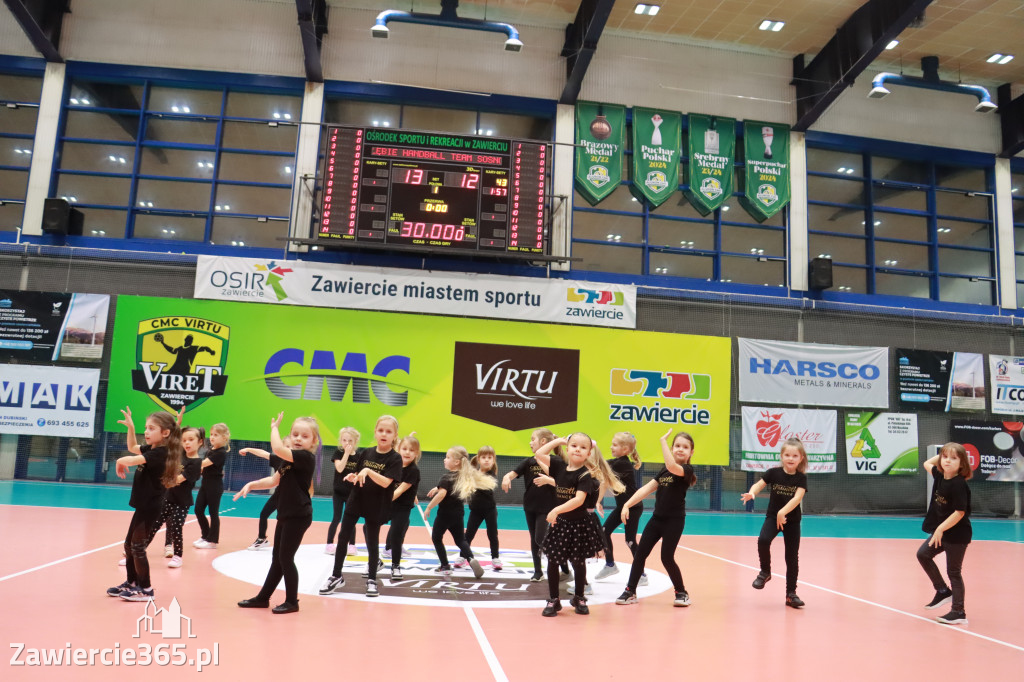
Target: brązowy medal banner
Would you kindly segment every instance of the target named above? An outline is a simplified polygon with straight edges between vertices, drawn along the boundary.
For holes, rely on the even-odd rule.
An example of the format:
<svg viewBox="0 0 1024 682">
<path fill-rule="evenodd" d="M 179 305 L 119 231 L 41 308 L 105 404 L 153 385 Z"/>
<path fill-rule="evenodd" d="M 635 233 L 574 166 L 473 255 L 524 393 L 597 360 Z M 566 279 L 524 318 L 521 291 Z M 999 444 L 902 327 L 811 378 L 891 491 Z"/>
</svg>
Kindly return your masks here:
<svg viewBox="0 0 1024 682">
<path fill-rule="evenodd" d="M 625 110 L 624 106 L 589 102 L 579 102 L 576 107 L 576 161 L 575 183 L 577 190 L 594 206 L 611 194 L 621 184 L 625 134 Z"/>
<path fill-rule="evenodd" d="M 0 369 L 0 433 L 88 438 L 93 438 L 96 401 L 100 373 L 100 369 L 1 364 Z"/>
<path fill-rule="evenodd" d="M 919 468 L 917 414 L 884 413 L 855 411 L 846 413 L 845 435 L 847 458 L 847 473 L 854 474 L 917 475 Z"/>
<path fill-rule="evenodd" d="M 732 196 L 734 187 L 735 133 L 735 119 L 690 113 L 689 117 L 688 150 L 688 177 L 689 189 L 685 194 L 693 206 L 703 215 L 707 215 L 721 206 Z"/>
<path fill-rule="evenodd" d="M 989 363 L 992 395 L 991 400 L 991 412 L 997 414 L 1024 414 L 1024 357 L 1014 356 L 989 355 Z"/>
<path fill-rule="evenodd" d="M 790 127 L 786 125 L 751 121 L 745 121 L 744 128 L 745 169 L 745 196 L 740 200 L 746 211 L 759 222 L 764 222 L 779 212 L 790 200 L 790 176 L 789 147 Z"/>
<path fill-rule="evenodd" d="M 681 114 L 662 110 L 633 107 L 633 192 L 656 208 L 678 189 L 682 118 Z"/>
<path fill-rule="evenodd" d="M 860 347 L 747 339 L 739 338 L 739 386 L 740 400 L 746 402 L 778 403 L 802 405 L 824 405 L 887 408 L 889 403 L 888 382 L 888 349 L 884 347 Z"/>
<path fill-rule="evenodd" d="M 780 464 L 780 453 L 782 445 L 788 438 L 795 437 L 802 441 L 808 458 L 807 473 L 834 473 L 836 469 L 836 448 L 837 414 L 835 410 L 810 410 L 779 408 L 768 408 L 744 406 L 742 410 L 742 454 L 741 469 L 745 471 L 765 471 Z"/>
</svg>

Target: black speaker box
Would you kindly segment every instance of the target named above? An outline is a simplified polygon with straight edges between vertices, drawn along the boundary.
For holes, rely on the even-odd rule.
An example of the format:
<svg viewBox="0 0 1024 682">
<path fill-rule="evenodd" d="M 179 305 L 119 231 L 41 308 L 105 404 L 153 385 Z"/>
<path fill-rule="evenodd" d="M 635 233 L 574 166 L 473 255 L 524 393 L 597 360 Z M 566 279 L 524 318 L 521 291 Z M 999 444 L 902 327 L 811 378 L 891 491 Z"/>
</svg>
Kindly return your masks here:
<svg viewBox="0 0 1024 682">
<path fill-rule="evenodd" d="M 832 260 L 829 258 L 816 257 L 811 260 L 808 275 L 808 284 L 810 289 L 815 290 L 827 289 L 833 287 L 833 281 Z"/>
<path fill-rule="evenodd" d="M 44 207 L 41 228 L 44 233 L 65 236 L 69 235 L 81 236 L 83 227 L 83 214 L 76 209 L 72 208 L 67 200 L 60 198 L 47 198 L 44 202 Z"/>
</svg>

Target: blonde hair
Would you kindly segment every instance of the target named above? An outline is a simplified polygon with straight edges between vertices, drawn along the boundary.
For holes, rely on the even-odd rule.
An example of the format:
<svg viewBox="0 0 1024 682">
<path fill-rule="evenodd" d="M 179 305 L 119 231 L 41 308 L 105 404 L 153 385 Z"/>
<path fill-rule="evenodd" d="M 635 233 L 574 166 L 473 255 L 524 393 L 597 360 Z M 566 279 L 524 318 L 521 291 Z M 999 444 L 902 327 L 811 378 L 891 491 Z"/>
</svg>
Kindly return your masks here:
<svg viewBox="0 0 1024 682">
<path fill-rule="evenodd" d="M 549 429 L 545 428 L 538 428 L 533 431 L 532 435 L 537 437 L 538 441 L 541 441 L 542 445 L 555 439 L 556 437 L 554 433 Z M 550 455 L 556 455 L 564 459 L 564 455 L 561 446 L 557 446 L 550 451 Z"/>
<path fill-rule="evenodd" d="M 358 447 L 361 435 L 354 427 L 346 426 L 340 430 L 339 436 L 347 434 L 353 438 L 355 442 L 355 446 Z M 341 445 L 339 437 L 339 446 Z"/>
<path fill-rule="evenodd" d="M 636 438 L 631 432 L 618 432 L 613 437 L 613 442 L 618 441 L 628 446 L 629 450 L 627 455 L 633 463 L 633 468 L 636 470 L 642 468 L 642 463 L 638 454 L 636 445 L 637 443 Z"/>
<path fill-rule="evenodd" d="M 608 463 L 601 455 L 599 447 L 592 440 L 592 447 L 589 455 L 585 463 L 586 468 L 591 475 L 600 485 L 600 496 L 603 497 L 604 491 L 611 490 L 615 495 L 625 491 L 625 486 L 613 471 Z"/>
<path fill-rule="evenodd" d="M 498 469 L 496 455 L 494 448 L 486 445 L 478 449 L 477 454 L 473 456 L 470 461 L 473 466 L 479 470 L 483 471 L 480 466 L 479 459 L 481 457 L 487 455 L 494 457 L 494 461 L 490 471 L 497 477 Z M 490 473 L 486 471 L 483 473 Z"/>
<path fill-rule="evenodd" d="M 224 447 L 227 452 L 231 452 L 230 441 L 230 428 L 224 423 L 216 423 L 210 427 L 210 434 L 214 433 L 223 434 L 227 440 Z"/>
<path fill-rule="evenodd" d="M 321 444 L 321 439 L 317 420 L 313 417 L 298 417 L 293 422 L 293 429 L 296 423 L 297 424 L 301 423 L 307 425 L 312 432 L 315 440 L 314 445 L 316 449 L 313 452 L 315 455 Z"/>
<path fill-rule="evenodd" d="M 397 418 L 389 414 L 382 415 L 376 420 L 374 429 L 375 431 L 382 421 L 387 420 L 391 421 L 393 423 L 395 431 L 395 435 L 391 446 L 394 450 L 396 445 L 400 442 L 399 429 L 399 424 Z"/>
<path fill-rule="evenodd" d="M 461 446 L 454 446 L 448 449 L 446 455 L 455 457 L 460 464 L 455 472 L 455 480 L 452 491 L 462 500 L 468 501 L 474 492 L 478 490 L 493 490 L 497 484 L 496 479 L 481 472 L 470 464 L 467 450 Z"/>
<path fill-rule="evenodd" d="M 801 458 L 796 470 L 800 473 L 805 473 L 808 465 L 808 459 L 805 448 L 801 440 L 795 437 L 789 437 L 782 445 L 780 449 L 780 457 L 787 447 L 794 447 L 799 453 Z"/>
<path fill-rule="evenodd" d="M 418 464 L 422 455 L 421 446 L 419 440 L 412 434 L 401 439 L 399 443 L 399 448 L 403 444 L 408 444 L 411 449 L 415 451 L 415 459 L 414 463 Z"/>
</svg>

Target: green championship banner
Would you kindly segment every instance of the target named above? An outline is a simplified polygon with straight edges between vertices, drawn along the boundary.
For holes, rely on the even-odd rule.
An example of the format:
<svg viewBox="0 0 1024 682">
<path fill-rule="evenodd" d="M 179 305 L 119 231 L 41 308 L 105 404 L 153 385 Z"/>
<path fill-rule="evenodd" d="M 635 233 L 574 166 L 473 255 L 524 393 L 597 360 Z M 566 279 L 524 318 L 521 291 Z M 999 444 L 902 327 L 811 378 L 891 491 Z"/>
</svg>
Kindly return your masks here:
<svg viewBox="0 0 1024 682">
<path fill-rule="evenodd" d="M 575 137 L 576 141 L 575 184 L 578 191 L 594 206 L 613 192 L 621 184 L 624 147 L 625 108 L 621 106 L 589 102 L 578 102 L 576 108 Z"/>
<path fill-rule="evenodd" d="M 735 148 L 735 119 L 690 113 L 688 117 L 688 167 L 689 189 L 684 194 L 701 215 L 707 215 L 725 203 L 733 195 Z"/>
<path fill-rule="evenodd" d="M 776 214 L 790 199 L 789 126 L 751 121 L 745 121 L 744 126 L 745 170 L 745 197 L 740 200 L 746 211 L 759 222 L 763 222 Z"/>
<path fill-rule="evenodd" d="M 380 414 L 395 415 L 404 434 L 415 430 L 425 450 L 442 451 L 459 443 L 472 451 L 489 444 L 500 454 L 527 454 L 532 430 L 546 426 L 560 435 L 583 430 L 607 450 L 616 431 L 634 432 L 645 461 L 661 461 L 659 439 L 667 430 L 691 432 L 696 444 L 694 463 L 728 465 L 731 347 L 729 338 L 518 322 L 250 303 L 121 296 L 117 302 L 104 429 L 123 433 L 120 410 L 129 405 L 139 428 L 152 411 L 185 409 L 183 424 L 207 426 L 225 421 L 236 439 L 268 441 L 270 419 L 284 410 L 286 428 L 296 416 L 315 416 L 325 443 L 333 445 L 342 426 L 353 426 L 363 434 L 362 445 L 371 444 L 374 425 Z"/>
<path fill-rule="evenodd" d="M 640 198 L 646 199 L 652 207 L 657 207 L 678 189 L 682 118 L 679 113 L 634 106 L 632 131 L 633 153 L 633 191 Z"/>
</svg>

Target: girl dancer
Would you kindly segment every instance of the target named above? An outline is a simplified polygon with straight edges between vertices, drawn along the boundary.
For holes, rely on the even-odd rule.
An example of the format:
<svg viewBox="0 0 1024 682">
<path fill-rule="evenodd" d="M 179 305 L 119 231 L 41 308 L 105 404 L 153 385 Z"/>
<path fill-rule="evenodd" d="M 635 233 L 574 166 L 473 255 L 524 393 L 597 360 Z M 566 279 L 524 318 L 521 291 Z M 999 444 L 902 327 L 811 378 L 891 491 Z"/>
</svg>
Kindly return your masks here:
<svg viewBox="0 0 1024 682">
<path fill-rule="evenodd" d="M 400 441 L 399 451 L 402 461 L 401 483 L 397 486 L 392 496 L 390 526 L 386 541 L 384 557 L 392 559 L 391 580 L 397 581 L 402 579 L 400 564 L 403 553 L 403 545 L 408 528 L 411 511 L 415 504 L 416 496 L 421 477 L 418 465 L 421 455 L 420 442 L 411 434 Z"/>
<path fill-rule="evenodd" d="M 661 561 L 673 584 L 675 591 L 673 605 L 683 607 L 690 606 L 690 600 L 674 555 L 685 524 L 685 498 L 687 491 L 697 480 L 690 462 L 694 448 L 693 438 L 686 432 L 677 432 L 670 449 L 667 439 L 671 432 L 671 428 L 660 440 L 665 466 L 656 477 L 632 495 L 622 508 L 621 521 L 628 524 L 631 508 L 656 490 L 655 506 L 652 518 L 648 521 L 634 554 L 634 558 L 626 588 L 616 601 L 620 605 L 637 603 L 636 591 L 648 557 L 658 541 L 662 542 Z"/>
<path fill-rule="evenodd" d="M 401 476 L 402 461 L 400 455 L 393 449 L 398 433 L 398 422 L 393 416 L 383 415 L 377 419 L 374 434 L 376 445 L 358 450 L 355 455 L 355 473 L 348 474 L 345 479 L 356 485 L 350 495 L 342 520 L 339 548 L 335 555 L 333 571 L 319 591 L 320 595 L 327 595 L 340 589 L 344 584 L 342 573 L 349 543 L 354 536 L 355 526 L 361 516 L 364 520 L 363 528 L 369 557 L 366 584 L 366 597 L 377 597 L 379 593 L 376 580 L 379 558 L 379 530 L 397 481 Z"/>
<path fill-rule="evenodd" d="M 760 570 L 752 585 L 756 589 L 762 589 L 767 581 L 771 580 L 771 562 L 770 545 L 779 532 L 783 532 L 787 570 L 786 583 L 786 605 L 795 608 L 801 608 L 806 604 L 795 594 L 798 575 L 798 556 L 801 533 L 801 511 L 800 504 L 807 490 L 807 456 L 802 442 L 797 438 L 789 438 L 783 443 L 780 454 L 781 466 L 771 468 L 740 498 L 745 502 L 752 501 L 765 486 L 770 486 L 770 498 L 765 520 L 758 539 L 758 550 Z"/>
<path fill-rule="evenodd" d="M 972 539 L 971 512 L 971 491 L 966 482 L 973 476 L 966 450 L 961 444 L 951 442 L 944 445 L 936 456 L 924 462 L 923 467 L 933 479 L 933 495 L 921 529 L 932 535 L 919 547 L 917 558 L 936 590 L 935 596 L 924 608 L 935 609 L 952 600 L 951 611 L 935 620 L 947 624 L 968 624 L 964 603 L 965 589 L 962 573 L 963 560 L 968 546 Z M 946 553 L 947 572 L 951 589 L 945 584 L 933 558 L 942 552 Z"/>
<path fill-rule="evenodd" d="M 192 491 L 201 473 L 201 460 L 198 454 L 198 449 L 205 439 L 205 431 L 200 427 L 187 427 L 182 430 L 181 442 L 185 453 L 175 480 L 179 483 L 168 491 L 160 516 L 149 537 L 147 545 L 152 542 L 161 525 L 166 524 L 165 541 L 165 557 L 170 559 L 167 565 L 171 568 L 182 567 L 183 545 L 182 529 L 189 510 L 193 502 Z"/>
<path fill-rule="evenodd" d="M 469 501 L 469 516 L 466 527 L 465 536 L 467 544 L 471 544 L 481 523 L 486 523 L 486 531 L 490 547 L 492 569 L 496 571 L 501 570 L 502 564 L 499 553 L 499 544 L 496 503 L 493 489 L 480 489 L 473 494 Z M 470 461 L 471 465 L 486 475 L 496 479 L 498 471 L 494 449 L 489 446 L 482 446 Z M 463 558 L 455 563 L 455 568 L 465 567 L 468 563 Z"/>
<path fill-rule="evenodd" d="M 125 479 L 129 467 L 136 466 L 129 503 L 135 510 L 127 531 L 124 545 L 126 556 L 126 581 L 107 590 L 107 595 L 131 601 L 146 601 L 155 597 L 151 585 L 146 549 L 151 531 L 160 515 L 167 489 L 176 485 L 179 466 L 182 457 L 181 432 L 173 415 L 165 412 L 152 413 L 146 420 L 144 434 L 145 445 L 140 447 L 137 442 L 130 409 L 126 407 L 122 412 L 124 419 L 117 421 L 127 428 L 127 449 L 133 454 L 119 458 L 116 462 L 116 475 Z"/>
<path fill-rule="evenodd" d="M 355 473 L 356 462 L 353 457 L 360 438 L 359 432 L 351 427 L 343 427 L 339 434 L 338 446 L 332 458 L 335 468 L 333 492 L 333 516 L 328 528 L 327 542 L 325 553 L 334 554 L 336 550 L 335 535 L 347 501 L 353 486 L 344 478 L 351 473 Z"/>
<path fill-rule="evenodd" d="M 220 524 L 219 519 L 219 509 L 223 492 L 223 470 L 227 454 L 230 450 L 230 431 L 225 423 L 217 423 L 211 427 L 209 436 L 210 450 L 203 461 L 203 473 L 201 486 L 195 502 L 195 512 L 202 536 L 192 544 L 200 549 L 215 549 L 219 541 Z M 210 517 L 208 521 L 205 515 L 208 507 Z"/>
<path fill-rule="evenodd" d="M 283 412 L 271 421 L 271 443 L 273 454 L 269 462 L 277 470 L 271 476 L 246 484 L 234 498 L 245 497 L 252 490 L 278 486 L 280 494 L 271 565 L 263 587 L 255 597 L 238 602 L 238 606 L 244 608 L 265 608 L 269 606 L 269 599 L 283 578 L 286 592 L 285 601 L 272 609 L 275 614 L 293 613 L 299 610 L 297 594 L 298 572 L 294 559 L 305 532 L 312 523 L 312 507 L 310 494 L 316 459 L 315 451 L 320 447 L 320 436 L 316 420 L 311 417 L 299 417 L 293 423 L 289 437 L 290 447 L 282 441 L 278 428 L 283 416 Z"/>
<path fill-rule="evenodd" d="M 495 479 L 482 473 L 470 464 L 467 450 L 460 446 L 454 446 L 447 451 L 444 461 L 444 467 L 449 473 L 443 476 L 437 486 L 428 492 L 429 501 L 425 514 L 429 514 L 434 507 L 438 507 L 438 513 L 433 525 L 432 538 L 440 564 L 436 572 L 450 575 L 452 571 L 443 542 L 445 532 L 449 532 L 476 578 L 483 576 L 483 570 L 479 563 L 473 556 L 463 530 L 464 501 L 471 498 L 478 490 L 492 490 L 496 485 Z"/>
<path fill-rule="evenodd" d="M 636 449 L 636 437 L 627 432 L 619 432 L 613 438 L 611 444 L 612 459 L 609 463 L 611 470 L 625 489 L 615 496 L 616 508 L 606 517 L 603 529 L 606 540 L 605 566 L 596 574 L 595 579 L 599 580 L 616 574 L 620 571 L 615 564 L 612 537 L 613 532 L 622 522 L 622 512 L 626 504 L 637 490 L 635 471 L 641 468 L 642 464 Z M 643 503 L 638 502 L 639 508 L 630 513 L 624 525 L 626 545 L 635 556 L 637 528 L 643 512 Z"/>
<path fill-rule="evenodd" d="M 538 476 L 547 475 L 547 470 L 539 464 L 535 457 L 529 457 L 522 462 L 512 471 L 507 473 L 502 480 L 502 488 L 505 493 L 509 492 L 513 480 L 518 477 L 523 477 L 525 488 L 523 499 L 523 506 L 530 540 L 535 572 L 531 578 L 531 582 L 540 582 L 544 576 L 541 560 L 541 546 L 548 528 L 546 516 L 555 505 L 553 487 L 537 485 L 535 480 Z M 545 427 L 534 431 L 531 436 L 530 445 L 531 452 L 535 452 L 542 446 L 554 439 L 554 434 Z M 562 452 L 560 447 L 555 447 L 550 452 L 561 458 Z"/>
</svg>

